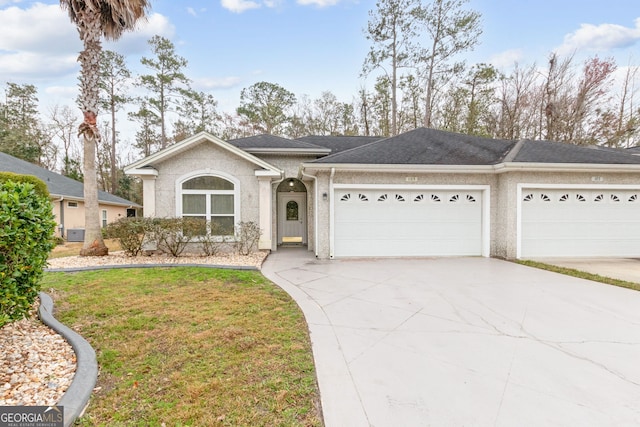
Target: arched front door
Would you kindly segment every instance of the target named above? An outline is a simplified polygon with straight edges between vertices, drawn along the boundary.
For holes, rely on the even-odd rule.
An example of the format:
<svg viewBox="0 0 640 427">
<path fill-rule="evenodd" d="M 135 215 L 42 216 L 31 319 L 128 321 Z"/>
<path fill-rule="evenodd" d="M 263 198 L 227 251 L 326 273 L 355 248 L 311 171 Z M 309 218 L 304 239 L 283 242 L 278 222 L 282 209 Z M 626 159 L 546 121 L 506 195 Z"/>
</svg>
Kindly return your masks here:
<svg viewBox="0 0 640 427">
<path fill-rule="evenodd" d="M 306 191 L 299 191 L 305 189 L 304 184 L 297 180 L 292 179 L 284 181 L 278 190 L 277 196 L 278 210 L 278 244 L 307 244 L 307 208 L 306 203 L 307 195 Z"/>
</svg>

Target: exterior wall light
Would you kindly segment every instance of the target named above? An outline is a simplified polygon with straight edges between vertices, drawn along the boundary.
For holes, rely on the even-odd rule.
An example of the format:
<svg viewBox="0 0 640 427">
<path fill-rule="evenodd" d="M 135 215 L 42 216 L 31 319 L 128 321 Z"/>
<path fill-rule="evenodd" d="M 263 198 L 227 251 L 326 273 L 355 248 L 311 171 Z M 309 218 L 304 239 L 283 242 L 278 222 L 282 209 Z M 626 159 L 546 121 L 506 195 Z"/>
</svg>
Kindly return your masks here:
<svg viewBox="0 0 640 427">
<path fill-rule="evenodd" d="M 328 197 L 328 195 L 325 191 L 323 194 L 322 192 L 322 197 L 323 201 L 327 201 Z"/>
</svg>

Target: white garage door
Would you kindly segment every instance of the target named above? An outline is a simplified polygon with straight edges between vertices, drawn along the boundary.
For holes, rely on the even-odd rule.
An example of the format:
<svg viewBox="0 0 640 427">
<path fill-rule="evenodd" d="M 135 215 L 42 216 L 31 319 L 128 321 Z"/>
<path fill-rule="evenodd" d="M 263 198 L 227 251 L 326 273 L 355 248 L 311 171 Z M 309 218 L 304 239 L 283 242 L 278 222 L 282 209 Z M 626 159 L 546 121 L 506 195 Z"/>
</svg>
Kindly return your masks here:
<svg viewBox="0 0 640 427">
<path fill-rule="evenodd" d="M 420 191 L 353 189 L 341 189 L 334 192 L 334 257 L 359 256 L 469 256 L 482 254 L 482 192 L 478 190 L 446 191 Z"/>
<path fill-rule="evenodd" d="M 521 258 L 542 257 L 633 257 L 640 256 L 640 191 L 626 190 L 608 190 L 544 189 L 523 189 L 521 205 Z"/>
</svg>

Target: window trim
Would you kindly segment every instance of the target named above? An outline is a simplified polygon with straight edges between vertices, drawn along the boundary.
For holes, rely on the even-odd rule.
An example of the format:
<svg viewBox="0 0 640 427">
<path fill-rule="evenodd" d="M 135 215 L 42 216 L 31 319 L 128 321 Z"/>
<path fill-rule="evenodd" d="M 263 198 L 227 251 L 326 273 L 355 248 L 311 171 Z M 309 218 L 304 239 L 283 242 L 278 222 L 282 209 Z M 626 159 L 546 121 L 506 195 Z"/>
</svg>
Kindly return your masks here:
<svg viewBox="0 0 640 427">
<path fill-rule="evenodd" d="M 182 194 L 201 194 L 206 195 L 207 206 L 210 206 L 210 195 L 234 195 L 234 206 L 233 221 L 234 229 L 241 220 L 241 201 L 240 192 L 241 187 L 240 182 L 237 178 L 229 174 L 220 171 L 202 170 L 197 170 L 181 176 L 176 179 L 175 190 L 176 216 L 180 218 L 184 217 L 183 211 Z M 231 182 L 234 186 L 234 190 L 183 190 L 182 185 L 187 181 L 202 176 L 210 176 L 220 178 Z M 213 215 L 209 211 L 205 214 L 208 222 Z M 186 217 L 195 216 L 200 216 L 202 215 L 187 214 Z M 229 216 L 227 215 L 216 215 L 219 216 Z"/>
</svg>

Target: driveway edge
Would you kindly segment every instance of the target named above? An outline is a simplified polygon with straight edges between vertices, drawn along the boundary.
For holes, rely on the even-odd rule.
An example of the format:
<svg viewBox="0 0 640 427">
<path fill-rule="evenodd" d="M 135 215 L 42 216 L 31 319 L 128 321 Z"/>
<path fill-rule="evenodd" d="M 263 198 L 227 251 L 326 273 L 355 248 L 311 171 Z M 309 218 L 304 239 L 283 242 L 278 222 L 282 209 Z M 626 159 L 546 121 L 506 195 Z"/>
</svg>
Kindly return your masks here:
<svg viewBox="0 0 640 427">
<path fill-rule="evenodd" d="M 76 355 L 76 370 L 71 384 L 58 403 L 58 405 L 64 407 L 64 426 L 69 426 L 73 424 L 77 418 L 81 416 L 87 406 L 97 380 L 98 372 L 98 368 L 95 351 L 87 341 L 77 333 L 58 321 L 53 315 L 53 300 L 47 293 L 39 292 L 40 304 L 38 311 L 38 315 L 42 322 L 64 337 L 67 342 L 71 345 Z"/>
</svg>

